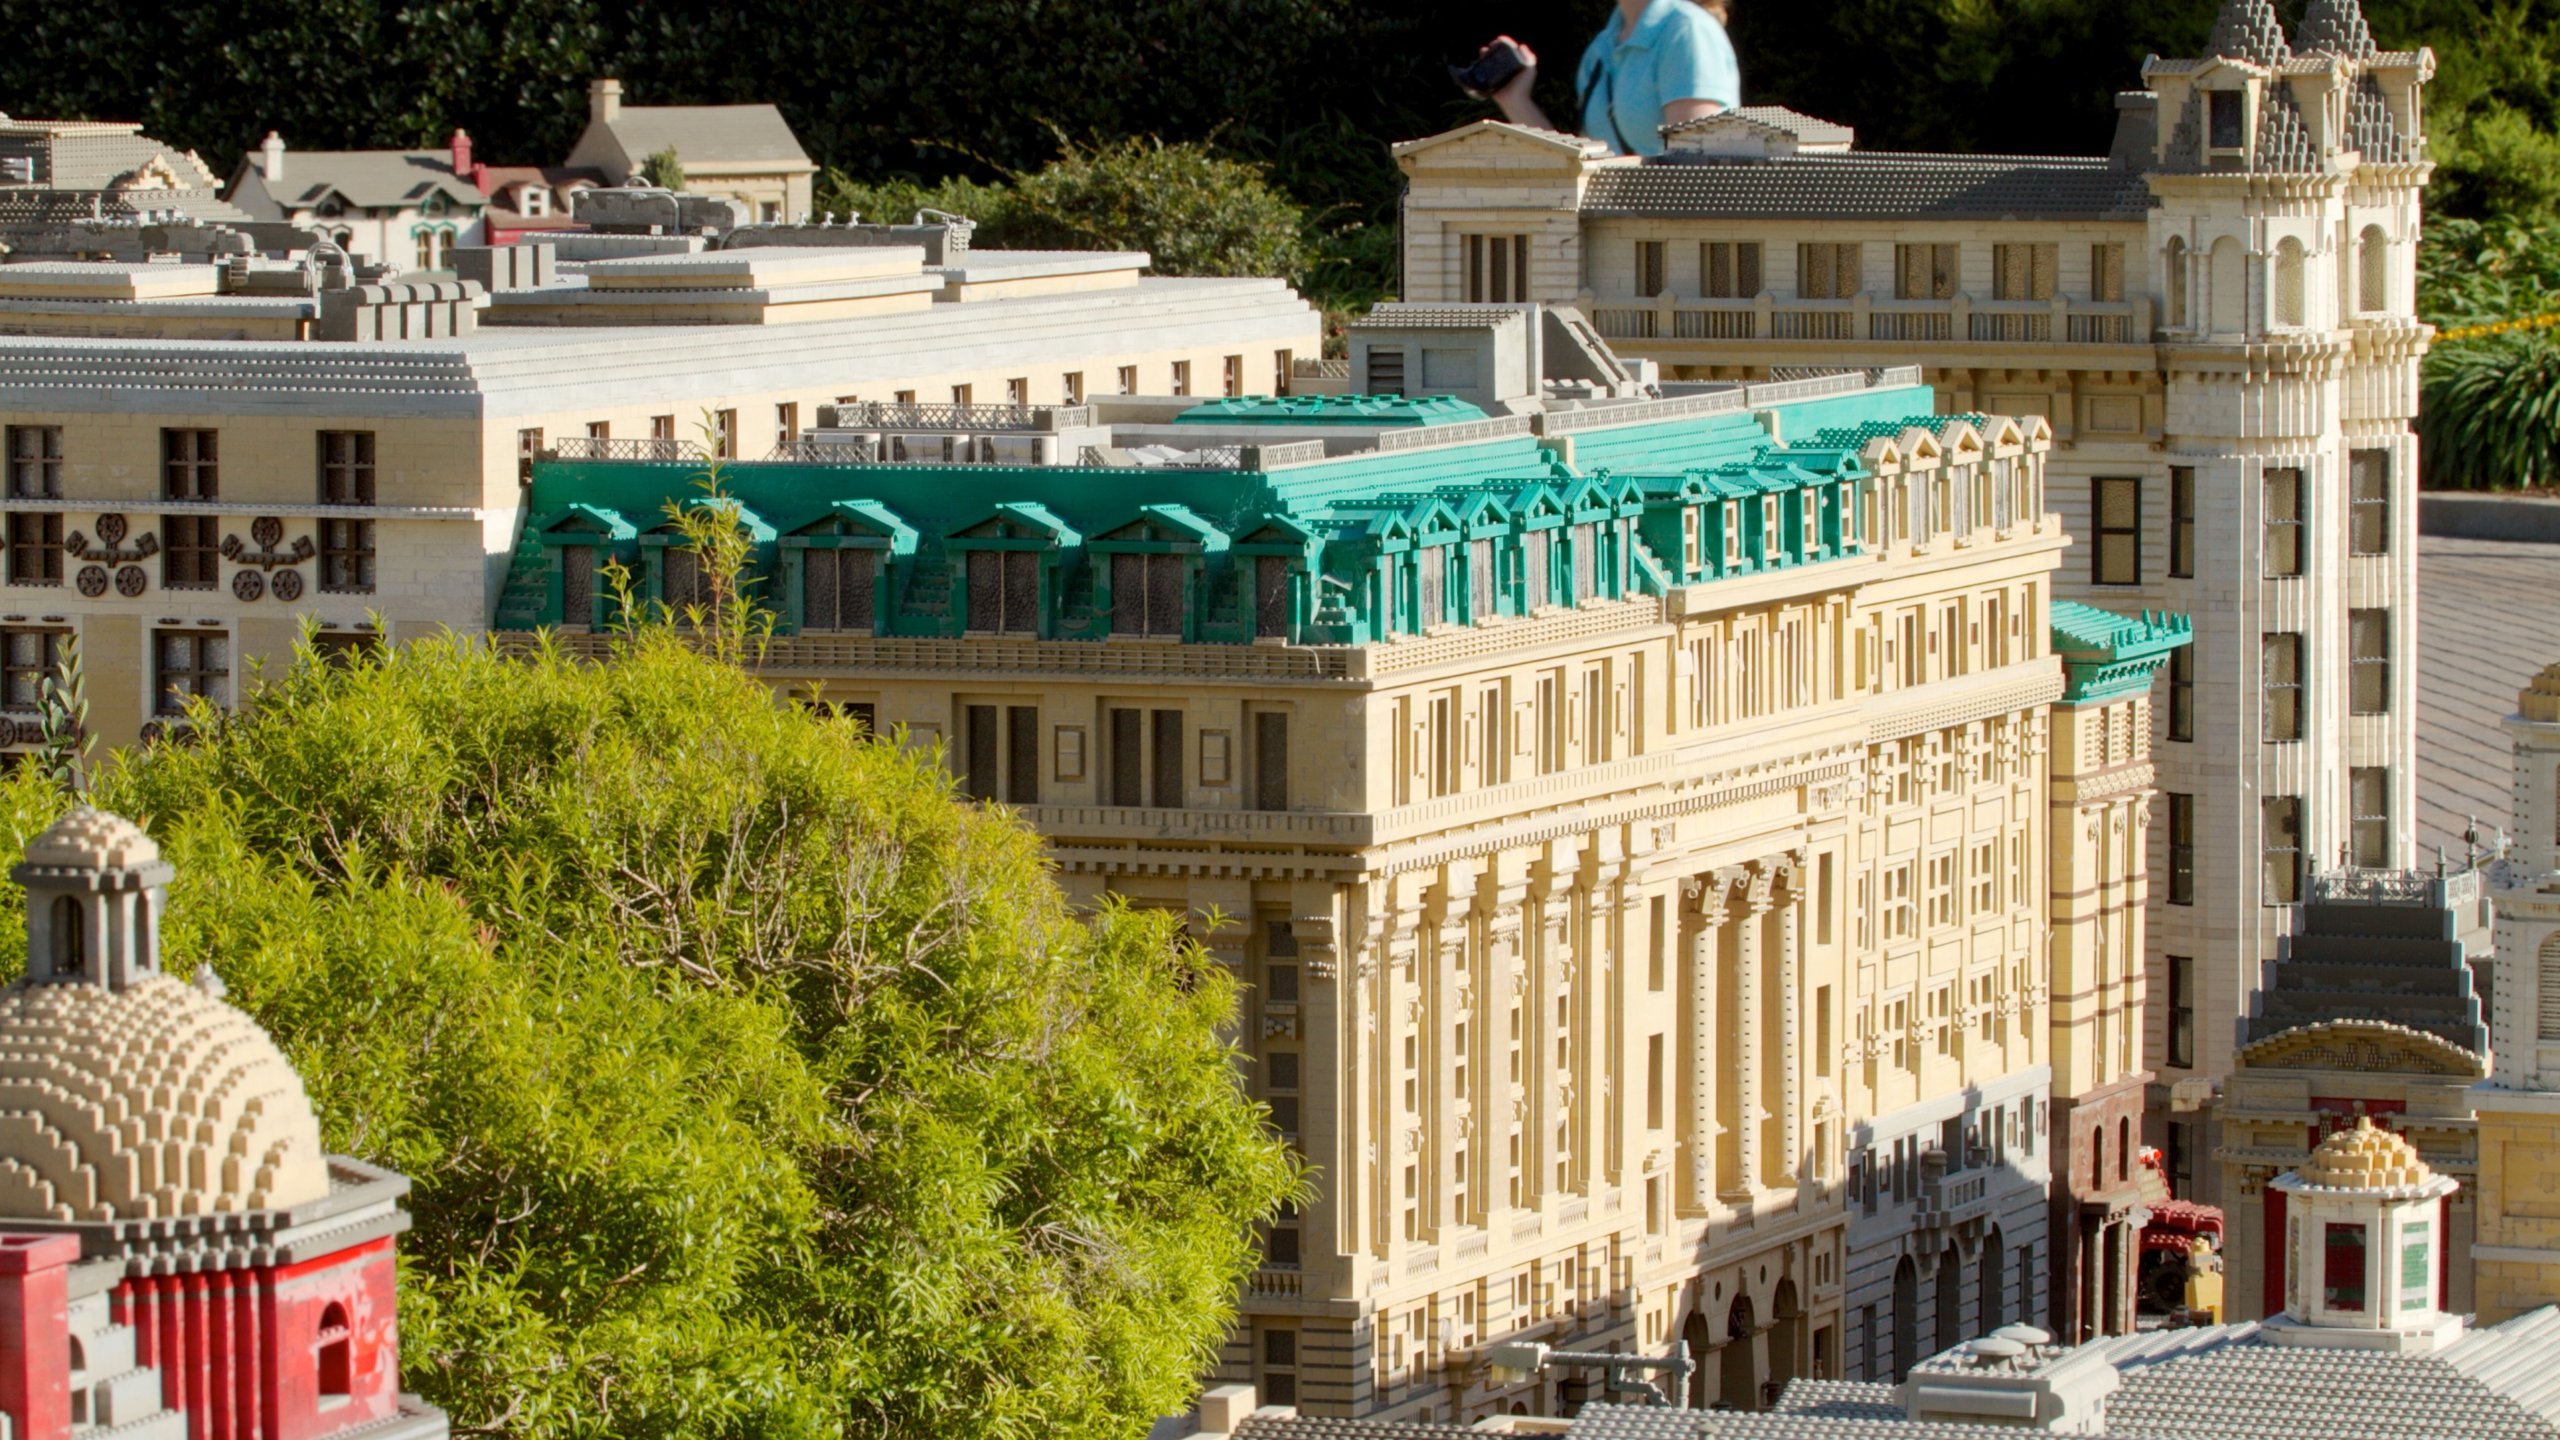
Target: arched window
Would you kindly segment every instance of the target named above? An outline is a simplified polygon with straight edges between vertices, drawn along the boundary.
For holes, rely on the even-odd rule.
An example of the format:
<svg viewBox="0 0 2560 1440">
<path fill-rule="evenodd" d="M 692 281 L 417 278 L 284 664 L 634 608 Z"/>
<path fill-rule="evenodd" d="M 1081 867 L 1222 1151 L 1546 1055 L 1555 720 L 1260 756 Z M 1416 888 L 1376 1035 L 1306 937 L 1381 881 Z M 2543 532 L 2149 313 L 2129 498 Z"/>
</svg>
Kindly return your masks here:
<svg viewBox="0 0 2560 1440">
<path fill-rule="evenodd" d="M 2560 933 L 2555 933 L 2542 944 L 2537 957 L 2537 1035 L 2539 1040 L 2547 1042 L 2560 1041 Z"/>
<path fill-rule="evenodd" d="M 1918 1286 L 1915 1261 L 1905 1254 L 1896 1265 L 1893 1288 L 1892 1343 L 1890 1361 L 1877 1372 L 1899 1382 L 1917 1360 L 1917 1326 Z"/>
<path fill-rule="evenodd" d="M 85 914 L 79 901 L 73 896 L 60 896 L 53 901 L 52 922 L 54 942 L 54 973 L 59 976 L 78 976 L 86 971 Z"/>
<path fill-rule="evenodd" d="M 2103 1189 L 2105 1182 L 2105 1134 L 2102 1127 L 2091 1130 L 2091 1183 L 2093 1191 Z"/>
<path fill-rule="evenodd" d="M 1952 1238 L 1942 1253 L 1935 1278 L 1936 1337 L 1935 1341 L 1936 1353 L 1950 1349 L 1970 1337 L 1964 1334 L 1962 1285 L 1963 1269 L 1961 1250 Z"/>
<path fill-rule="evenodd" d="M 2130 1178 L 2132 1148 L 2130 1117 L 2121 1117 L 2119 1123 L 2116 1163 L 2117 1178 L 2121 1181 Z"/>
<path fill-rule="evenodd" d="M 1985 1334 L 2009 1322 L 2005 1295 L 2007 1261 L 2003 1235 L 1995 1226 L 1987 1236 L 1977 1263 L 1979 1292 L 1977 1325 Z"/>
<path fill-rule="evenodd" d="M 2388 237 L 2379 225 L 2366 227 L 2361 234 L 2357 252 L 2358 274 L 2358 310 L 2364 313 L 2377 313 L 2389 309 L 2389 280 L 2390 246 Z"/>
<path fill-rule="evenodd" d="M 352 1392 L 351 1338 L 346 1308 L 334 1301 L 323 1310 L 317 1336 L 317 1389 L 323 1405 L 348 1398 Z"/>
<path fill-rule="evenodd" d="M 2301 326 L 2306 324 L 2305 259 L 2303 248 L 2297 240 L 2288 237 L 2279 242 L 2274 263 L 2274 295 L 2275 323 L 2284 326 Z"/>
<path fill-rule="evenodd" d="M 2189 324 L 2189 282 L 2188 247 L 2183 238 L 2174 236 L 2168 241 L 2164 258 L 2164 274 L 2168 326 L 2182 328 Z"/>
<path fill-rule="evenodd" d="M 2245 257 L 2240 241 L 2227 236 L 2215 241 L 2210 253 L 2209 298 L 2211 329 L 2214 334 L 2236 334 L 2247 330 L 2246 281 Z"/>
<path fill-rule="evenodd" d="M 137 972 L 147 972 L 156 968 L 155 941 L 156 930 L 151 900 L 147 893 L 137 899 L 135 914 L 135 928 L 133 950 Z"/>
<path fill-rule="evenodd" d="M 415 248 L 415 269 L 426 270 L 436 268 L 436 253 L 435 232 L 432 227 L 423 227 L 414 232 Z"/>
</svg>

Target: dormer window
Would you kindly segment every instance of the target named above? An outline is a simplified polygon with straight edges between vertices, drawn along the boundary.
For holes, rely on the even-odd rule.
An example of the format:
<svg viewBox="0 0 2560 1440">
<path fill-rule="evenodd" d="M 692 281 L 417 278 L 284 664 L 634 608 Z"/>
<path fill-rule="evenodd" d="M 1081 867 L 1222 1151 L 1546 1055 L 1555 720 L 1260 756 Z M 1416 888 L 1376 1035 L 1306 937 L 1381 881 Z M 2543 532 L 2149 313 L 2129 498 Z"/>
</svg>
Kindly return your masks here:
<svg viewBox="0 0 2560 1440">
<path fill-rule="evenodd" d="M 2235 90 L 2214 90 L 2207 93 L 2209 146 L 2213 150 L 2239 151 L 2246 147 L 2245 94 Z"/>
<path fill-rule="evenodd" d="M 528 184 L 521 189 L 518 208 L 521 214 L 530 217 L 547 216 L 550 212 L 550 191 L 545 187 Z"/>
</svg>

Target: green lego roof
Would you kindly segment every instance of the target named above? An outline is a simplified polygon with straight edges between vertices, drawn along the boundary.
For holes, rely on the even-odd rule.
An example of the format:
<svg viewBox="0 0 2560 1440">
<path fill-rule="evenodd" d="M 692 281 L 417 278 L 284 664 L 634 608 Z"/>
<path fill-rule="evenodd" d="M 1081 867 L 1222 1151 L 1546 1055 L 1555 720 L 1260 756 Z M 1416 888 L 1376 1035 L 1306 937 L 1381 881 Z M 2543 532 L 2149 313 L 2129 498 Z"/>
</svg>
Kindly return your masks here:
<svg viewBox="0 0 2560 1440">
<path fill-rule="evenodd" d="M 2066 667 L 2066 704 L 2102 703 L 2146 691 L 2170 652 L 2192 642 L 2192 619 L 2179 613 L 2146 610 L 2138 616 L 2128 616 L 2065 599 L 2054 599 L 2048 608 L 2051 645 Z"/>
</svg>

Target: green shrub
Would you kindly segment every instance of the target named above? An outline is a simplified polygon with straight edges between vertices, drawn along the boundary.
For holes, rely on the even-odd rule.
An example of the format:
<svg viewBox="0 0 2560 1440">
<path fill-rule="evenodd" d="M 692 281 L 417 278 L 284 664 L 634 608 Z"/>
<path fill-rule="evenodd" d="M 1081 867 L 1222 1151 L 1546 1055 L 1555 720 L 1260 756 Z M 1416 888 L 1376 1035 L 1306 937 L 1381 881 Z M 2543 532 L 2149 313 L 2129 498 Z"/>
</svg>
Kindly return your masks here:
<svg viewBox="0 0 2560 1440">
<path fill-rule="evenodd" d="M 1250 1226 L 1298 1188 L 1291 1161 L 1240 1089 L 1219 1027 L 1234 1017 L 1235 982 L 1165 917 L 1109 909 L 1089 925 L 1067 911 L 1031 831 L 1001 813 L 960 802 L 933 759 L 777 702 L 757 681 L 653 628 L 606 663 L 506 658 L 474 640 L 424 640 L 346 670 L 302 658 L 230 716 L 200 711 L 195 742 L 103 769 L 96 803 L 144 818 L 179 869 L 163 952 L 177 974 L 209 960 L 304 1072 L 330 1146 L 409 1173 L 416 1229 L 402 1244 L 404 1381 L 453 1411 L 459 1430 L 527 1437 L 1140 1436 L 1213 1361 L 1254 1250 Z M 0 780 L 0 845 L 18 846 L 63 803 L 24 769 Z M 19 925 L 20 892 L 0 884 L 0 924 Z"/>
<path fill-rule="evenodd" d="M 2560 481 L 2560 341 L 2550 332 L 2505 335 L 2447 347 L 2430 356 L 2423 375 L 2419 421 L 2422 469 L 2427 485 L 2434 488 L 2497 489 L 2550 485 Z"/>
</svg>

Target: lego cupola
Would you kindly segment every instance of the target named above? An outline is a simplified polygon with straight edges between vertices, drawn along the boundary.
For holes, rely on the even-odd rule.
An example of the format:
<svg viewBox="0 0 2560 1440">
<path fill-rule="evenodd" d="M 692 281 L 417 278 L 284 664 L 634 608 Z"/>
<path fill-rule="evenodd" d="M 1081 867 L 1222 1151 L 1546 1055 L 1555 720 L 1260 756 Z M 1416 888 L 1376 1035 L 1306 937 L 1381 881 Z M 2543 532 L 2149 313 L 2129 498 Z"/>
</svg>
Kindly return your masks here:
<svg viewBox="0 0 2560 1440">
<path fill-rule="evenodd" d="M 26 890 L 28 974 L 0 992 L 0 1220 L 115 1221 L 276 1209 L 319 1198 L 330 1191 L 318 1127 L 299 1076 L 258 1023 L 223 1000 L 209 970 L 191 985 L 159 971 L 158 923 L 172 871 L 148 836 L 126 819 L 83 807 L 35 838 L 11 876 Z"/>
<path fill-rule="evenodd" d="M 2444 1203 L 2459 1183 L 2432 1171 L 2407 1140 L 2360 1117 L 2356 1126 L 2325 1139 L 2302 1166 L 2271 1182 L 2286 1195 L 2287 1253 L 2284 1312 L 2265 1323 L 2264 1334 L 2279 1343 L 2402 1351 L 2432 1351 L 2461 1337 L 2463 1320 L 2440 1309 Z"/>
</svg>

